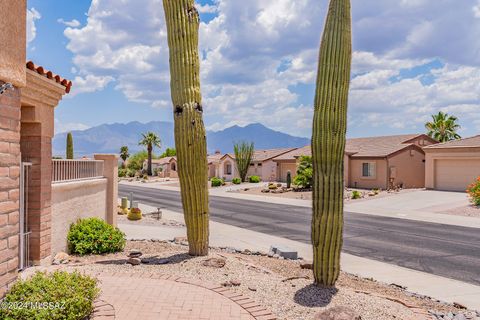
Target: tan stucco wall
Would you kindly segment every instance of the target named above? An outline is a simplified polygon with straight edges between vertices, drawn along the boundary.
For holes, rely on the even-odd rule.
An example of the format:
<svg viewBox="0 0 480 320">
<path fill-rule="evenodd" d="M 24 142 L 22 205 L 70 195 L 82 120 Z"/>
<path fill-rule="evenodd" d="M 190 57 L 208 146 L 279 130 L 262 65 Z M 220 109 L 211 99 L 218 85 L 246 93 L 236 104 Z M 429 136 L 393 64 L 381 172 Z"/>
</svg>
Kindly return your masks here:
<svg viewBox="0 0 480 320">
<path fill-rule="evenodd" d="M 354 187 L 358 188 L 371 189 L 376 188 L 387 189 L 387 159 L 350 159 L 348 172 L 350 177 L 348 187 L 354 188 Z M 376 163 L 376 173 L 375 177 L 369 178 L 362 177 L 362 164 L 367 162 Z"/>
<path fill-rule="evenodd" d="M 234 178 L 239 177 L 238 171 L 237 171 L 236 167 L 235 160 L 229 157 L 226 157 L 220 161 L 219 172 L 219 178 L 223 178 L 227 181 L 231 181 Z M 230 163 L 232 166 L 232 174 L 226 174 L 226 172 L 225 167 L 226 163 Z"/>
<path fill-rule="evenodd" d="M 52 184 L 52 204 L 51 208 L 52 216 L 51 223 L 52 227 L 51 238 L 51 248 L 52 256 L 61 251 L 67 251 L 67 243 L 66 239 L 70 224 L 81 218 L 96 217 L 106 220 L 107 216 L 106 206 L 107 184 L 107 179 L 101 179 L 64 183 Z"/>
<path fill-rule="evenodd" d="M 26 0 L 0 0 L 0 80 L 14 84 L 17 87 L 24 87 L 26 83 L 25 73 L 26 53 Z"/>
<path fill-rule="evenodd" d="M 297 165 L 295 161 L 279 161 L 278 164 L 278 175 L 277 179 L 281 182 L 286 182 L 287 172 L 289 171 L 291 172 L 292 182 L 295 175 L 296 177 Z"/>
<path fill-rule="evenodd" d="M 467 160 L 475 160 L 480 159 L 480 148 L 451 148 L 449 149 L 424 149 L 426 153 L 426 159 L 425 182 L 425 187 L 429 189 L 433 189 L 437 188 L 435 178 L 436 162 L 440 160 L 457 160 L 460 167 L 462 159 Z M 472 178 L 472 183 L 478 174 L 480 168 L 463 168 L 466 170 L 470 169 L 471 174 Z"/>
<path fill-rule="evenodd" d="M 389 171 L 389 175 L 393 172 L 392 168 L 394 167 L 396 172 L 396 176 L 393 181 L 394 186 L 402 184 L 404 188 L 423 188 L 425 185 L 425 162 L 424 164 L 425 157 L 424 153 L 416 149 L 410 149 L 395 155 L 388 159 Z"/>
</svg>

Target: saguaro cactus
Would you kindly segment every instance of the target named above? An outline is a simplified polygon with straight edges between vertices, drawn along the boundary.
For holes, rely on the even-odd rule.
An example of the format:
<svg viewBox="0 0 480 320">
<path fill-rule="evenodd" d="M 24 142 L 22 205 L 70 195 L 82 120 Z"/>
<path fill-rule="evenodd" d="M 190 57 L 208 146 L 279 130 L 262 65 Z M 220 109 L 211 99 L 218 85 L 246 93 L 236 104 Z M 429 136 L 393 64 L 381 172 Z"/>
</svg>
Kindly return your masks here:
<svg viewBox="0 0 480 320">
<path fill-rule="evenodd" d="M 175 132 L 175 141 L 177 154 L 178 172 L 180 182 L 182 202 L 187 230 L 187 235 L 189 243 L 189 254 L 197 256 L 208 254 L 209 220 L 208 195 L 208 174 L 206 140 L 206 133 L 203 121 L 203 112 L 200 88 L 200 71 L 198 51 L 198 38 L 199 16 L 194 4 L 194 0 L 163 0 L 165 13 L 170 57 L 171 93 L 173 104 Z"/>
<path fill-rule="evenodd" d="M 314 263 L 313 270 L 316 284 L 327 286 L 333 286 L 338 278 L 340 270 L 340 255 L 343 242 L 343 204 L 344 182 L 343 177 L 347 119 L 347 110 L 351 63 L 351 15 L 350 0 L 331 0 L 320 48 L 314 112 L 312 140 L 313 178 L 313 195 L 312 236 Z"/>
<path fill-rule="evenodd" d="M 288 190 L 291 186 L 292 179 L 291 176 L 291 171 L 287 171 L 286 182 Z"/>
<path fill-rule="evenodd" d="M 67 135 L 66 142 L 66 159 L 72 159 L 74 158 L 73 141 L 73 137 L 71 132 L 70 131 Z"/>
</svg>

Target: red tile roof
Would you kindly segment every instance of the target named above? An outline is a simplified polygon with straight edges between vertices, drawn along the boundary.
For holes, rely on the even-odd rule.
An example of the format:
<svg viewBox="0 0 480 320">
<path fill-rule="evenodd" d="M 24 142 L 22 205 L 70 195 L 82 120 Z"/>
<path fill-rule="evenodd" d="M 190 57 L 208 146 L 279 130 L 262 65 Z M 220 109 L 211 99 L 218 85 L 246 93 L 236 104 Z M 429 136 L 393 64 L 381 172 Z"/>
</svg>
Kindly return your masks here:
<svg viewBox="0 0 480 320">
<path fill-rule="evenodd" d="M 468 148 L 476 148 L 480 147 L 480 135 L 476 135 L 478 136 L 475 136 L 458 140 L 455 140 L 443 143 L 432 145 L 425 147 L 425 149 L 432 149 L 453 148 L 457 148 L 461 147 Z"/>
<path fill-rule="evenodd" d="M 410 134 L 408 135 L 404 135 L 386 136 L 361 138 L 347 139 L 345 152 L 351 155 L 352 158 L 361 157 L 385 157 L 415 144 L 410 142 L 413 140 L 425 136 L 425 139 L 431 139 L 426 136 L 422 134 Z M 291 160 L 303 155 L 307 156 L 311 156 L 311 150 L 310 146 L 305 146 L 305 147 L 297 149 L 274 158 L 274 160 Z"/>
<path fill-rule="evenodd" d="M 31 70 L 53 81 L 60 84 L 65 87 L 65 91 L 67 94 L 71 91 L 72 82 L 60 76 L 55 74 L 50 71 L 45 69 L 41 66 L 39 66 L 35 65 L 32 61 L 30 61 L 26 63 L 26 65 L 27 69 Z"/>
<path fill-rule="evenodd" d="M 283 154 L 292 152 L 293 151 L 297 149 L 295 148 L 278 148 L 278 149 L 256 150 L 255 149 L 254 154 L 252 160 L 253 161 L 258 162 L 262 162 L 279 156 Z M 227 153 L 229 154 L 225 154 L 222 158 L 226 156 L 233 158 L 231 159 L 235 159 L 235 155 L 232 153 Z"/>
</svg>

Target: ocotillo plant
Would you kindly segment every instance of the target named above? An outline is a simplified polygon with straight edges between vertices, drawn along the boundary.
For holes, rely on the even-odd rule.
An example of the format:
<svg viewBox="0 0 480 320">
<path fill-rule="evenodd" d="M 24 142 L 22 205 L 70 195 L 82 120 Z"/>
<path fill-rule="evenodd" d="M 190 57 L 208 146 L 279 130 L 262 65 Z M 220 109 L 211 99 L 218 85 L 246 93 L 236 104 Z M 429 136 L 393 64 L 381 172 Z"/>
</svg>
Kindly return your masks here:
<svg viewBox="0 0 480 320">
<path fill-rule="evenodd" d="M 208 255 L 209 222 L 208 191 L 207 186 L 208 180 L 207 151 L 206 144 L 206 133 L 203 120 L 203 112 L 200 88 L 200 65 L 198 53 L 198 41 L 199 15 L 194 5 L 194 0 L 163 0 L 166 20 L 170 62 L 171 88 L 171 95 L 173 103 L 176 151 L 182 202 L 187 231 L 190 255 Z"/>
<path fill-rule="evenodd" d="M 348 93 L 350 81 L 351 57 L 351 13 L 350 0 L 331 0 L 328 12 L 320 48 L 315 100 L 312 140 L 313 180 L 313 192 L 312 239 L 314 262 L 313 270 L 316 284 L 327 286 L 333 286 L 338 278 L 340 270 L 340 255 L 343 242 L 343 203 L 344 183 L 343 178 L 344 154 L 346 137 Z"/>
<path fill-rule="evenodd" d="M 254 153 L 254 143 L 240 142 L 242 143 L 236 143 L 234 146 L 235 161 L 238 173 L 242 182 L 246 182 L 246 178 Z"/>
<path fill-rule="evenodd" d="M 73 137 L 71 132 L 70 131 L 67 135 L 66 142 L 66 159 L 72 159 L 74 158 L 73 141 Z"/>
</svg>

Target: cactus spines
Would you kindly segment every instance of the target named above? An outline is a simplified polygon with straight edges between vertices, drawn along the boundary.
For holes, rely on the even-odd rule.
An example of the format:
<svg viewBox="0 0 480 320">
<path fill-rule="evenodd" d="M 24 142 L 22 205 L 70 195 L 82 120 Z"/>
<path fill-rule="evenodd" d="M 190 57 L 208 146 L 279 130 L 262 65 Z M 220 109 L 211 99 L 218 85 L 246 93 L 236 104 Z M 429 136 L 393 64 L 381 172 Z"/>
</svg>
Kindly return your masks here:
<svg viewBox="0 0 480 320">
<path fill-rule="evenodd" d="M 201 256 L 208 254 L 209 227 L 208 189 L 208 174 L 206 140 L 206 133 L 203 121 L 203 112 L 200 88 L 200 65 L 198 53 L 198 40 L 199 16 L 194 4 L 194 0 L 163 0 L 166 21 L 169 50 L 171 82 L 171 94 L 173 105 L 175 132 L 175 141 L 177 154 L 178 172 L 181 188 L 181 196 L 187 230 L 187 235 L 190 255 Z"/>
<path fill-rule="evenodd" d="M 71 132 L 70 131 L 67 135 L 66 142 L 66 159 L 72 159 L 74 158 L 73 141 L 73 137 Z"/>
<path fill-rule="evenodd" d="M 287 171 L 286 182 L 288 190 L 291 186 L 291 180 L 292 182 L 291 175 L 291 171 Z"/>
<path fill-rule="evenodd" d="M 350 0 L 331 0 L 328 12 L 320 48 L 318 71 L 314 107 L 314 113 L 312 137 L 313 187 L 312 239 L 314 263 L 313 269 L 316 285 L 333 286 L 338 278 L 340 270 L 340 255 L 343 242 L 343 202 L 344 184 L 343 177 L 347 119 L 347 110 L 351 63 L 351 13 Z"/>
</svg>

